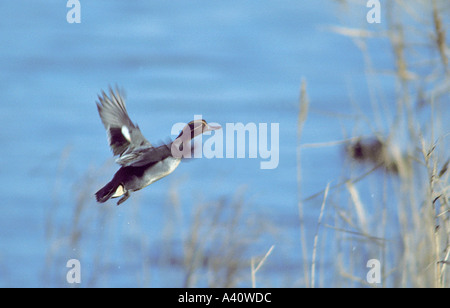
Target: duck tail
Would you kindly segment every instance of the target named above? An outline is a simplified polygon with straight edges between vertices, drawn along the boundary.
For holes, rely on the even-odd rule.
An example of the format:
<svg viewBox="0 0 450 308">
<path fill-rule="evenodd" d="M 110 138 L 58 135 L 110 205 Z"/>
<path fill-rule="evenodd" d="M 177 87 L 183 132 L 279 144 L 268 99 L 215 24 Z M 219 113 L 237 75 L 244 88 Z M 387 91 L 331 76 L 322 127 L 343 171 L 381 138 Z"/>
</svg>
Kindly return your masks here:
<svg viewBox="0 0 450 308">
<path fill-rule="evenodd" d="M 119 188 L 120 184 L 113 180 L 107 184 L 102 188 L 95 194 L 97 202 L 102 203 L 106 202 L 108 200 L 112 197 L 117 190 Z"/>
</svg>

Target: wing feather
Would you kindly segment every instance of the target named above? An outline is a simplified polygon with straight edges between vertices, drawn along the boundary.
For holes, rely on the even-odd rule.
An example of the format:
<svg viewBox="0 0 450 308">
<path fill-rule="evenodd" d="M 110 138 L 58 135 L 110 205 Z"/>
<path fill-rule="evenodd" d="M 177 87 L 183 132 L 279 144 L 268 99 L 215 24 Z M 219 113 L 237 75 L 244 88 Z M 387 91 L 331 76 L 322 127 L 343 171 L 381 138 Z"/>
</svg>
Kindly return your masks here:
<svg viewBox="0 0 450 308">
<path fill-rule="evenodd" d="M 107 132 L 108 141 L 114 155 L 120 155 L 131 152 L 136 148 L 144 146 L 151 147 L 151 145 L 142 134 L 138 126 L 132 122 L 128 114 L 123 96 L 117 87 L 114 91 L 110 86 L 109 91 L 109 95 L 103 91 L 98 97 L 97 108 L 103 124 Z"/>
</svg>

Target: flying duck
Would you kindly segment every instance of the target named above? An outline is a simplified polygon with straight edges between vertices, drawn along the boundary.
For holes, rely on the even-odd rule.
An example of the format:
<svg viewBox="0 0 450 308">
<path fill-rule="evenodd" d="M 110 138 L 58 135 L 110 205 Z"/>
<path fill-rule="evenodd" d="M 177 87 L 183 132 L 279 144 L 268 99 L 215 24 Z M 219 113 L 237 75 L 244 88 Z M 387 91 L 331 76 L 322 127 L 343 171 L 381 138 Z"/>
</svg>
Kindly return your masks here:
<svg viewBox="0 0 450 308">
<path fill-rule="evenodd" d="M 97 202 L 103 203 L 112 198 L 122 197 L 117 203 L 118 206 L 130 197 L 130 193 L 141 189 L 170 174 L 177 168 L 190 144 L 191 140 L 197 136 L 207 131 L 220 129 L 220 126 L 212 126 L 202 119 L 189 122 L 174 141 L 155 147 L 143 136 L 138 126 L 132 122 L 128 115 L 123 97 L 118 89 L 109 88 L 109 97 L 104 91 L 98 97 L 97 108 L 103 124 L 107 132 L 108 141 L 114 155 L 118 157 L 115 162 L 122 166 L 115 174 L 112 180 L 95 194 Z"/>
</svg>

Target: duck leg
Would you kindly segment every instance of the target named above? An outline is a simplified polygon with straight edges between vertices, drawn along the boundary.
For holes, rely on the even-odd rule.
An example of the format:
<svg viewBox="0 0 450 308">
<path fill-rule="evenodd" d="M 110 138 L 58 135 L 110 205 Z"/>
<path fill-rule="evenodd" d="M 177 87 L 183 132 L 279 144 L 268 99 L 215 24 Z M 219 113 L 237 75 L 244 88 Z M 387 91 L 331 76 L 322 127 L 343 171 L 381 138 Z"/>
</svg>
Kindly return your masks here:
<svg viewBox="0 0 450 308">
<path fill-rule="evenodd" d="M 127 200 L 130 196 L 130 195 L 129 191 L 126 191 L 123 195 L 123 197 L 117 202 L 117 206 L 118 206 Z"/>
</svg>

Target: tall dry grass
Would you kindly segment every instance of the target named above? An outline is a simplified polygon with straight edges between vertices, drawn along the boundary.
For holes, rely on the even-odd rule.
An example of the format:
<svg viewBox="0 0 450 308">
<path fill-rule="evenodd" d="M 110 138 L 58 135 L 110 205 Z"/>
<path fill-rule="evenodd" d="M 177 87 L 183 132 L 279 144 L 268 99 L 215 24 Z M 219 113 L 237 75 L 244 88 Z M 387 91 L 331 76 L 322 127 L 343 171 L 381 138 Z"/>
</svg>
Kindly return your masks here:
<svg viewBox="0 0 450 308">
<path fill-rule="evenodd" d="M 383 15 L 382 24 L 378 26 L 366 24 L 360 27 L 341 25 L 330 29 L 354 41 L 364 58 L 373 114 L 365 115 L 373 124 L 372 140 L 358 135 L 348 137 L 343 140 L 304 146 L 300 141 L 301 131 L 309 128 L 305 113 L 307 103 L 303 86 L 300 100 L 298 128 L 299 138 L 297 149 L 299 172 L 301 156 L 306 156 L 308 147 L 335 146 L 345 144 L 349 155 L 344 170 L 343 179 L 321 192 L 300 198 L 299 211 L 302 228 L 305 203 L 319 204 L 320 196 L 327 195 L 327 206 L 322 205 L 313 246 L 307 244 L 302 229 L 300 239 L 303 244 L 304 284 L 308 286 L 317 286 L 314 275 L 317 270 L 316 253 L 333 256 L 331 263 L 321 266 L 321 270 L 331 273 L 333 277 L 323 281 L 323 286 L 428 287 L 450 287 L 450 254 L 449 153 L 448 139 L 450 134 L 448 117 L 450 94 L 448 30 L 450 23 L 450 7 L 446 1 L 383 1 L 382 11 Z M 381 282 L 371 285 L 366 278 L 367 262 L 370 258 L 380 260 Z M 350 20 L 355 6 L 357 14 L 364 12 L 365 1 L 339 1 L 343 6 L 343 20 Z M 372 58 L 373 53 L 391 53 L 393 61 L 392 67 L 380 67 Z M 387 96 L 377 81 L 382 78 L 391 78 L 395 81 L 393 97 Z M 317 251 L 317 240 L 333 244 Z M 391 49 L 379 48 L 387 42 Z M 298 176 L 299 188 L 302 177 Z M 323 230 L 320 236 L 319 227 Z"/>
</svg>

